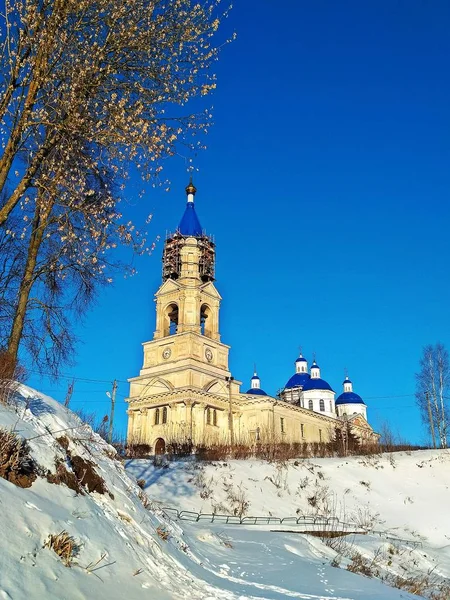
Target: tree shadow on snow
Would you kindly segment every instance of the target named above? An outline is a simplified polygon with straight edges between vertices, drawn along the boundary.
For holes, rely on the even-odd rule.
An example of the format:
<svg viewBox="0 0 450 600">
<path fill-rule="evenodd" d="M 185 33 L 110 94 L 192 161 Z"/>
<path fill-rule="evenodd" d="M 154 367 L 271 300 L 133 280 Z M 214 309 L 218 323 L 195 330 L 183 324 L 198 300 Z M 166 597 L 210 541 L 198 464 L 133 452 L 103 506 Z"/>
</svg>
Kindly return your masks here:
<svg viewBox="0 0 450 600">
<path fill-rule="evenodd" d="M 163 482 L 164 488 L 167 495 L 178 496 L 191 496 L 195 495 L 195 490 L 185 484 L 186 470 L 176 468 L 176 465 L 162 466 L 158 467 L 153 465 L 153 459 L 146 461 L 142 459 L 130 459 L 125 464 L 125 468 L 128 473 L 134 476 L 137 480 L 142 479 L 146 482 L 144 488 L 147 491 L 154 485 L 161 481 Z"/>
<path fill-rule="evenodd" d="M 38 397 L 28 398 L 26 402 L 28 408 L 32 414 L 36 417 L 42 416 L 48 414 L 55 414 L 55 409 Z"/>
</svg>

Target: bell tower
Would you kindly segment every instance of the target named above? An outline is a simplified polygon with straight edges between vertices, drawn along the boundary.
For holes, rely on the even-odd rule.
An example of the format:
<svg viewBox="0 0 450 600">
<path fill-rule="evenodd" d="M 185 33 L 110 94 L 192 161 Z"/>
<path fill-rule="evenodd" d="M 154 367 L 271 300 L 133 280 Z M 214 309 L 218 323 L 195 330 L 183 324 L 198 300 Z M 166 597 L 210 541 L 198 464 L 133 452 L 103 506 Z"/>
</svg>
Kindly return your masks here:
<svg viewBox="0 0 450 600">
<path fill-rule="evenodd" d="M 187 199 L 185 211 L 176 231 L 168 235 L 164 246 L 162 272 L 162 283 L 155 295 L 156 311 L 156 326 L 152 340 L 143 344 L 144 356 L 143 365 L 138 377 L 130 378 L 129 436 L 137 436 L 133 408 L 155 406 L 159 401 L 168 405 L 190 402 L 204 406 L 208 399 L 219 410 L 225 410 L 231 393 L 238 394 L 240 383 L 231 377 L 228 365 L 229 347 L 220 341 L 219 314 L 221 297 L 214 284 L 215 246 L 213 239 L 205 233 L 201 226 L 195 210 L 194 201 L 196 190 L 191 180 L 186 189 Z M 178 416 L 179 423 L 184 421 Z"/>
</svg>

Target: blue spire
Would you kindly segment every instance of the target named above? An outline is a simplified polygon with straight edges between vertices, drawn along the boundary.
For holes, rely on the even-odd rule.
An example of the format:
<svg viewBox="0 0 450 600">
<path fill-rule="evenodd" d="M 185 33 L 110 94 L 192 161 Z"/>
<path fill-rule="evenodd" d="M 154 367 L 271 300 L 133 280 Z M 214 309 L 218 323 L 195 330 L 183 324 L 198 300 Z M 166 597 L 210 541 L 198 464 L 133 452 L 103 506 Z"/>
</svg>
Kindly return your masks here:
<svg viewBox="0 0 450 600">
<path fill-rule="evenodd" d="M 191 179 L 189 184 L 186 188 L 187 198 L 187 203 L 185 211 L 179 225 L 178 230 L 183 236 L 202 237 L 202 228 L 196 213 L 194 205 L 194 197 L 197 190 L 193 184 Z"/>
</svg>

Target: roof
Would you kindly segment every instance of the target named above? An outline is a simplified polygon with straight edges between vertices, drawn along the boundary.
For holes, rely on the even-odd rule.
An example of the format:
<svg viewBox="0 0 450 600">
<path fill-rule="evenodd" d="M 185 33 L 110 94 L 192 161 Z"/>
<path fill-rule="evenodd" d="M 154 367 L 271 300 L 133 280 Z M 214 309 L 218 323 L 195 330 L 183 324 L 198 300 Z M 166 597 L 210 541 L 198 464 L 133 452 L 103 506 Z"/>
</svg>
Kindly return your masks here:
<svg viewBox="0 0 450 600">
<path fill-rule="evenodd" d="M 345 384 L 352 384 L 352 381 L 350 379 L 346 378 L 343 382 L 343 386 Z"/>
<path fill-rule="evenodd" d="M 344 392 L 336 399 L 335 404 L 336 405 L 349 404 L 365 404 L 362 399 L 359 395 L 353 392 Z"/>
<path fill-rule="evenodd" d="M 302 362 L 307 362 L 307 361 L 303 356 L 299 356 L 301 357 L 297 358 L 295 362 L 297 363 Z"/>
<path fill-rule="evenodd" d="M 202 228 L 196 213 L 195 211 L 194 202 L 188 202 L 184 213 L 179 225 L 178 229 L 181 235 L 187 236 L 198 237 L 202 236 Z"/>
<path fill-rule="evenodd" d="M 310 378 L 310 380 L 306 382 L 306 383 L 303 388 L 303 391 L 312 390 L 324 390 L 333 391 L 330 385 L 324 380 L 320 378 Z"/>
<path fill-rule="evenodd" d="M 311 369 L 315 368 L 318 369 L 320 368 L 318 364 L 316 363 L 315 363 L 311 365 Z"/>
<path fill-rule="evenodd" d="M 289 379 L 285 386 L 285 389 L 288 389 L 298 387 L 303 387 L 308 380 L 309 382 L 310 376 L 308 373 L 296 373 Z"/>
<path fill-rule="evenodd" d="M 267 396 L 267 393 L 263 390 L 260 388 L 252 388 L 247 391 L 246 394 L 261 395 Z"/>
<path fill-rule="evenodd" d="M 251 380 L 258 380 L 260 379 L 258 375 L 256 374 L 253 376 L 252 376 Z"/>
</svg>

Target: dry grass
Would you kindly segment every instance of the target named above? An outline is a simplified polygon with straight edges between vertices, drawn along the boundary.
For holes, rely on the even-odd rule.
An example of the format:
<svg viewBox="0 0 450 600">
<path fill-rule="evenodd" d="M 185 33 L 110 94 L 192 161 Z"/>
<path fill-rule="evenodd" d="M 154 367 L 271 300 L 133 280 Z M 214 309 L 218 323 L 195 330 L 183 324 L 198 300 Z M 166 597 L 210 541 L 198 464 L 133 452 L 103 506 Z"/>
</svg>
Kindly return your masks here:
<svg viewBox="0 0 450 600">
<path fill-rule="evenodd" d="M 20 487 L 25 488 L 30 487 L 36 478 L 35 465 L 29 453 L 29 448 L 25 440 L 21 439 L 15 432 L 0 428 L 0 477 L 1 477 Z"/>
<path fill-rule="evenodd" d="M 158 535 L 162 540 L 166 541 L 169 539 L 170 535 L 169 531 L 164 527 L 159 525 L 156 531 Z"/>
<path fill-rule="evenodd" d="M 78 547 L 73 537 L 69 535 L 67 531 L 63 530 L 57 535 L 50 534 L 44 546 L 52 549 L 61 559 L 65 565 L 65 566 L 70 567 L 72 562 L 78 551 Z"/>
</svg>

